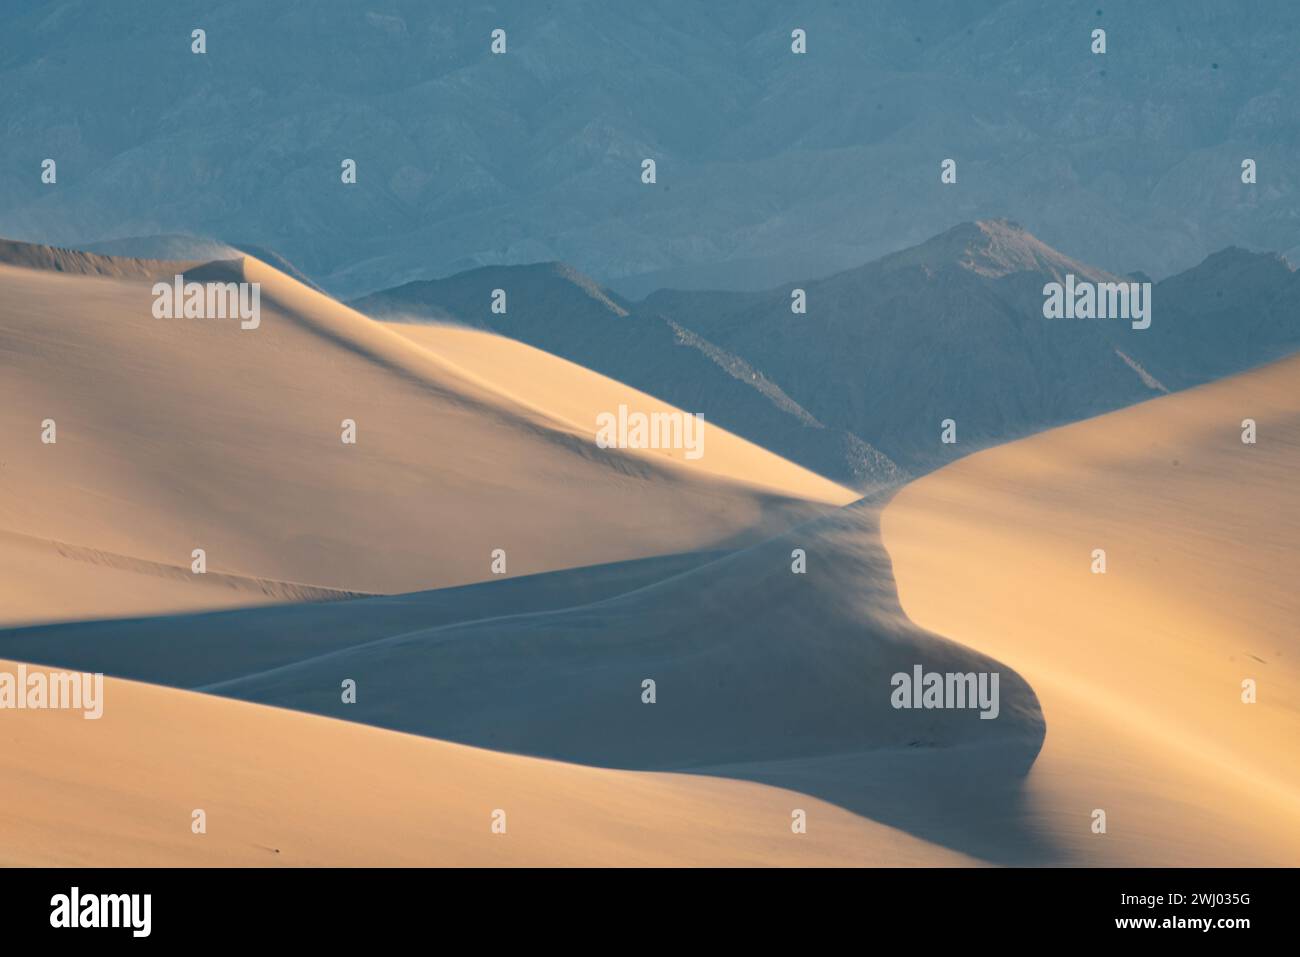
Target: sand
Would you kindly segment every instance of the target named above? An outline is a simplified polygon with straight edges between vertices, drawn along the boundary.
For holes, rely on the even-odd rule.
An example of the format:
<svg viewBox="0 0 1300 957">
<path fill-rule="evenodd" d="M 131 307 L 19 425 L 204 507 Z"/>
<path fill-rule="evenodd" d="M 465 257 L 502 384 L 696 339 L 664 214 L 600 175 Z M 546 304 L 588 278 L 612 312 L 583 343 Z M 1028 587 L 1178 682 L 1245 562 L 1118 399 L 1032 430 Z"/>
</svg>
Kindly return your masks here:
<svg viewBox="0 0 1300 957">
<path fill-rule="evenodd" d="M 251 675 L 400 630 L 488 618 L 508 607 L 523 617 L 594 605 L 712 562 L 719 548 L 752 544 L 853 500 L 855 494 L 719 430 L 709 429 L 705 458 L 690 461 L 679 452 L 599 450 L 592 441 L 595 413 L 623 403 L 650 411 L 664 404 L 554 358 L 486 335 L 454 332 L 422 342 L 399 335 L 254 260 L 197 267 L 201 277 L 262 282 L 262 325 L 243 332 L 233 323 L 154 319 L 148 283 L 170 267 L 27 248 L 0 269 L 1 420 L 12 441 L 0 473 L 0 558 L 6 571 L 0 619 L 11 625 L 77 620 L 62 629 L 8 632 L 32 661 L 105 655 L 109 673 L 154 668 L 159 682 L 179 684 Z M 342 721 L 109 677 L 102 720 L 56 711 L 0 712 L 0 862 L 7 864 L 847 864 L 897 861 L 973 863 L 975 859 L 814 798 L 738 776 L 610 770 L 494 752 Z M 489 547 L 508 549 L 509 577 L 489 574 Z M 359 593 L 409 591 L 439 587 L 421 596 L 342 601 Z M 188 568 L 193 547 L 206 548 L 209 573 L 194 576 Z M 358 445 L 339 443 L 339 420 L 358 420 Z M 498 806 L 508 813 L 508 835 L 492 835 L 489 815 Z M 57 420 L 58 443 L 38 442 L 44 418 Z M 207 811 L 208 834 L 190 832 L 194 808 Z M 790 830 L 795 808 L 808 812 L 808 834 Z M 225 616 L 157 617 L 233 606 Z M 246 617 L 271 602 L 257 628 Z"/>
<path fill-rule="evenodd" d="M 30 626 L 0 633 L 0 672 L 18 660 L 109 673 L 103 719 L 56 711 L 0 711 L 0 864 L 894 864 L 1294 864 L 1300 854 L 1300 768 L 1283 758 L 1300 732 L 1296 654 L 1300 357 L 974 455 L 905 487 L 885 508 L 720 430 L 708 431 L 706 456 L 597 449 L 594 415 L 618 406 L 672 412 L 653 398 L 516 342 L 454 327 L 391 327 L 370 320 L 254 259 L 196 267 L 195 274 L 262 282 L 262 326 L 152 318 L 149 279 L 172 267 L 9 245 L 0 269 L 0 426 L 11 439 L 0 466 L 0 624 Z M 893 709 L 889 676 L 917 664 L 939 671 L 999 671 L 1002 714 Z M 508 576 L 490 574 L 490 551 L 507 549 Z M 193 547 L 207 549 L 209 574 L 189 572 Z M 358 444 L 339 442 L 340 419 L 357 420 Z M 58 420 L 58 444 L 39 442 L 42 419 Z M 1240 443 L 1244 417 L 1258 420 L 1258 444 Z M 342 679 L 358 681 L 358 703 L 340 701 Z M 1106 549 L 1107 574 L 1091 574 L 1092 549 Z M 1258 682 L 1258 704 L 1240 702 L 1244 678 Z M 808 834 L 791 832 L 794 809 L 808 811 Z M 193 809 L 207 811 L 208 833 L 191 833 Z M 492 834 L 491 813 L 506 810 L 507 834 Z M 658 702 L 640 700 L 645 677 L 657 681 Z M 1094 808 L 1107 812 L 1106 834 L 1092 833 Z"/>
<path fill-rule="evenodd" d="M 1300 766 L 1292 757 L 1300 732 L 1300 596 L 1300 481 L 1300 355 L 1256 370 L 976 454 L 903 488 L 884 512 L 883 529 L 904 610 L 916 623 L 1003 661 L 1030 682 L 1042 705 L 1047 730 L 1043 749 L 1026 783 L 1027 810 L 1038 828 L 1055 836 L 1071 861 L 1131 865 L 1295 864 L 1300 858 Z M 1256 419 L 1259 442 L 1243 445 L 1241 422 Z M 1107 811 L 1107 834 L 1091 833 L 1093 809 Z M 1258 703 L 1242 703 L 1244 679 L 1257 681 Z M 1093 549 L 1106 551 L 1107 572 L 1093 574 Z"/>
<path fill-rule="evenodd" d="M 0 713 L 0 865 L 153 866 L 746 865 L 861 864 L 895 862 L 972 863 L 967 859 L 812 798 L 771 787 L 693 775 L 617 772 L 489 752 L 355 724 L 181 691 L 110 679 L 106 682 L 104 718 L 91 722 L 72 711 L 19 711 Z M 795 835 L 791 826 L 795 809 L 806 812 L 807 833 Z M 206 834 L 192 833 L 195 809 L 206 814 Z M 492 814 L 505 810 L 505 834 L 492 833 Z"/>
<path fill-rule="evenodd" d="M 840 849 L 806 854 L 802 863 L 1029 863 L 1055 853 L 1019 824 L 1017 794 L 1041 742 L 1042 726 L 1034 694 L 1011 670 L 910 624 L 898 607 L 872 504 L 862 502 L 743 550 L 569 570 L 420 594 L 338 602 L 312 602 L 147 620 L 44 626 L 0 633 L 0 658 L 43 662 L 236 698 L 502 752 L 617 770 L 629 787 L 618 800 L 640 809 L 645 772 L 689 772 L 696 785 L 705 778 L 778 788 L 837 808 L 868 828 Z M 947 671 L 1001 671 L 1000 719 L 985 722 L 974 711 L 900 711 L 890 707 L 890 676 L 917 663 Z M 605 863 L 641 857 L 651 845 L 664 861 L 690 863 L 700 859 L 678 831 L 649 814 L 642 830 L 610 845 Z M 725 791 L 726 813 L 746 816 L 753 791 Z M 797 547 L 807 555 L 807 574 L 793 574 L 790 554 Z M 645 679 L 655 681 L 656 703 L 643 701 Z M 356 702 L 343 702 L 341 687 L 355 681 Z M 176 760 L 168 746 L 157 747 L 156 761 Z"/>
<path fill-rule="evenodd" d="M 523 398 L 511 394 L 498 371 L 484 378 L 252 258 L 194 268 L 199 278 L 261 282 L 261 326 L 245 332 L 236 321 L 153 318 L 150 283 L 168 264 L 95 257 L 9 243 L 0 249 L 21 266 L 0 265 L 0 430 L 10 437 L 0 469 L 0 562 L 9 572 L 0 601 L 0 623 L 12 624 L 251 604 L 319 590 L 385 594 L 456 585 L 493 578 L 493 551 L 504 549 L 508 576 L 750 542 L 854 498 L 853 493 L 709 425 L 702 459 L 688 460 L 682 450 L 603 450 L 595 447 L 596 412 L 654 400 L 534 350 L 511 351 L 509 372 Z M 205 549 L 208 572 L 227 576 L 220 588 L 189 573 L 195 548 Z M 493 336 L 481 335 L 489 372 L 499 350 Z M 356 445 L 340 441 L 345 418 L 357 422 Z M 46 418 L 57 423 L 57 444 L 39 441 Z"/>
</svg>

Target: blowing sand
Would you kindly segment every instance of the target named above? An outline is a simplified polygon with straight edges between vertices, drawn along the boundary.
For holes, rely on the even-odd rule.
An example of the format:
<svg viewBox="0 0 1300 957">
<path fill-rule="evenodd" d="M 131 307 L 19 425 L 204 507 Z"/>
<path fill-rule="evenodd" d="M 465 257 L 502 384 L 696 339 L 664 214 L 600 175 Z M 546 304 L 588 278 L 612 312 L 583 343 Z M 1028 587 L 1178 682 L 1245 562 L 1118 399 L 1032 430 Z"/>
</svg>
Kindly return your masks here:
<svg viewBox="0 0 1300 957">
<path fill-rule="evenodd" d="M 1247 373 L 973 455 L 902 489 L 884 512 L 883 529 L 904 610 L 915 622 L 1015 667 L 1040 697 L 1046 724 L 1046 741 L 1026 784 L 1029 814 L 1079 862 L 1143 865 L 1294 864 L 1300 860 L 1300 764 L 1293 759 L 1300 732 L 1300 594 L 1300 355 Z M 1241 422 L 1256 419 L 1259 442 L 1243 445 Z M 1091 833 L 1094 808 L 1107 812 L 1107 834 Z M 1257 681 L 1258 704 L 1242 703 L 1244 679 Z M 1107 572 L 1092 574 L 1093 549 L 1105 549 Z"/>
</svg>

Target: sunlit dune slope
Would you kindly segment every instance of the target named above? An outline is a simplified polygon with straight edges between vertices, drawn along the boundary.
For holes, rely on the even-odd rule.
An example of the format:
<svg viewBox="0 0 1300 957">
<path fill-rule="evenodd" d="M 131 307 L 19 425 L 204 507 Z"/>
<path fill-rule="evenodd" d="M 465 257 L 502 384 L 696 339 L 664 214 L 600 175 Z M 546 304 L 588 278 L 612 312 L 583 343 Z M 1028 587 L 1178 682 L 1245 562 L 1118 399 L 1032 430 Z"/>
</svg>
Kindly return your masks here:
<svg viewBox="0 0 1300 957">
<path fill-rule="evenodd" d="M 1129 864 L 1300 864 L 1300 631 L 1300 355 L 1250 372 L 977 454 L 905 487 L 883 513 L 883 530 L 906 613 L 917 623 L 1001 660 L 1024 676 L 1040 699 L 1046 724 L 1045 744 L 1026 785 L 1031 813 L 1077 860 Z M 1107 812 L 1106 834 L 1092 833 L 1094 809 Z M 1257 423 L 1257 443 L 1242 443 L 1244 419 Z M 1258 703 L 1242 703 L 1244 680 L 1256 682 Z M 1095 549 L 1105 550 L 1106 572 L 1093 574 Z"/>
<path fill-rule="evenodd" d="M 758 784 L 691 775 L 611 771 L 489 752 L 345 722 L 108 678 L 102 719 L 88 721 L 75 711 L 14 711 L 0 721 L 0 833 L 0 865 L 212 865 L 225 866 L 380 865 L 566 865 L 971 863 L 970 859 L 806 796 Z M 794 810 L 807 812 L 807 834 L 791 831 Z M 206 814 L 206 834 L 192 833 L 193 811 Z M 492 833 L 492 814 L 505 811 L 505 834 Z"/>
<path fill-rule="evenodd" d="M 148 561 L 92 548 L 0 531 L 0 610 L 0 621 L 5 626 L 54 620 L 80 621 L 96 617 L 119 618 L 143 613 L 162 615 L 206 608 L 240 607 L 282 602 L 316 602 L 358 597 L 354 592 L 210 571 L 203 575 L 194 575 L 189 567 Z"/>
<path fill-rule="evenodd" d="M 672 413 L 676 407 L 582 366 L 504 336 L 452 324 L 418 324 L 386 321 L 383 326 L 454 364 L 457 369 L 525 406 L 547 410 L 547 414 L 580 434 L 594 431 L 594 409 L 617 411 L 620 402 L 639 411 Z M 689 462 L 694 471 L 726 479 L 744 478 L 777 488 L 807 488 L 806 495 L 824 496 L 830 493 L 785 470 L 803 470 L 779 458 L 784 469 L 773 475 L 773 453 L 722 430 L 709 428 L 704 456 Z M 711 443 L 720 442 L 717 456 Z"/>
<path fill-rule="evenodd" d="M 5 244 L 6 255 L 21 266 L 0 265 L 0 432 L 6 439 L 0 486 L 0 551 L 22 546 L 119 556 L 113 575 L 151 575 L 151 582 L 109 586 L 104 563 L 67 558 L 54 569 L 9 554 L 0 621 L 8 623 L 278 600 L 249 579 L 275 583 L 280 592 L 314 588 L 392 593 L 490 578 L 493 549 L 504 549 L 510 575 L 751 541 L 854 497 L 853 493 L 707 424 L 703 458 L 688 461 L 682 450 L 633 452 L 595 447 L 596 415 L 623 401 L 635 410 L 649 398 L 545 356 L 511 358 L 523 397 L 430 351 L 252 258 L 191 268 L 193 280 L 260 282 L 261 327 L 243 331 L 236 320 L 154 318 L 151 288 L 160 264 Z M 195 548 L 205 549 L 208 571 L 228 576 L 223 590 L 187 578 Z M 57 444 L 40 442 L 46 419 L 57 422 Z M 356 445 L 340 441 L 345 418 L 356 422 Z M 74 597 L 60 604 L 55 587 Z"/>
</svg>

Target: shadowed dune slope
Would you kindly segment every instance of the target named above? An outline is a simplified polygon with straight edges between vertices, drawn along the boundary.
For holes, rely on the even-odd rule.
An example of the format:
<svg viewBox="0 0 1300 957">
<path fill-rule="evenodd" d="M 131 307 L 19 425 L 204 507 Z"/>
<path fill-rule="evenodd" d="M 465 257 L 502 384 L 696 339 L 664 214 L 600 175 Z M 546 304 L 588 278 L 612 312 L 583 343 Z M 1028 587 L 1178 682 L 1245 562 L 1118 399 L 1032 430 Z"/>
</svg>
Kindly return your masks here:
<svg viewBox="0 0 1300 957">
<path fill-rule="evenodd" d="M 1021 863 L 1057 860 L 1055 848 L 1024 825 L 1020 790 L 1043 736 L 1042 720 L 1032 691 L 1008 668 L 911 625 L 897 605 L 887 558 L 878 541 L 876 505 L 863 501 L 764 542 L 723 556 L 675 556 L 622 566 L 587 568 L 417 595 L 145 620 L 29 628 L 0 634 L 0 655 L 202 690 L 502 751 L 625 770 L 682 771 L 770 784 L 823 800 L 941 848 L 982 860 Z M 891 675 L 917 666 L 937 672 L 1000 672 L 1000 711 L 996 720 L 982 720 L 977 710 L 897 710 L 891 706 Z M 356 683 L 356 703 L 344 703 L 339 689 L 347 678 Z M 796 548 L 806 555 L 806 573 L 791 572 Z M 655 703 L 644 702 L 647 679 L 654 682 Z"/>
<path fill-rule="evenodd" d="M 0 561 L 15 574 L 5 584 L 0 621 L 14 623 L 275 601 L 254 579 L 302 591 L 400 592 L 487 579 L 493 549 L 503 549 L 512 575 L 753 542 L 854 497 L 851 492 L 707 424 L 703 459 L 687 460 L 683 450 L 629 452 L 595 447 L 596 416 L 617 399 L 635 410 L 665 409 L 659 402 L 541 355 L 516 363 L 528 402 L 252 258 L 190 267 L 189 280 L 260 282 L 261 327 L 243 331 L 236 320 L 154 318 L 151 280 L 184 264 L 159 264 L 6 243 L 0 273 L 0 429 L 7 441 L 0 477 Z M 118 564 L 65 558 L 28 562 L 12 548 L 119 556 Z M 208 570 L 228 577 L 221 589 L 187 575 L 195 548 L 205 549 Z M 344 419 L 357 422 L 356 445 L 340 441 Z M 42 422 L 57 424 L 57 444 L 41 443 Z"/>
<path fill-rule="evenodd" d="M 1140 865 L 1300 863 L 1300 765 L 1294 755 L 1300 732 L 1300 597 L 1300 482 L 1300 354 L 1250 372 L 971 456 L 902 489 L 883 514 L 884 539 L 894 563 L 903 608 L 916 623 L 997 658 L 1024 675 L 1041 700 L 1047 731 L 1043 749 L 1027 781 L 1026 798 L 1032 814 L 1076 860 Z M 1257 422 L 1258 443 L 1242 444 L 1243 421 Z M 1256 681 L 1258 703 L 1243 703 L 1243 680 Z M 1108 815 L 1105 835 L 1090 830 L 1097 808 Z M 1094 549 L 1105 549 L 1106 574 L 1093 574 Z"/>
<path fill-rule="evenodd" d="M 890 675 L 921 663 L 931 670 L 972 671 L 989 667 L 986 658 L 914 627 L 899 611 L 886 557 L 879 546 L 874 506 L 857 504 L 777 538 L 616 596 L 568 608 L 511 615 L 504 602 L 496 615 L 402 634 L 211 686 L 217 692 L 492 747 L 603 765 L 666 768 L 791 758 L 892 746 L 941 747 L 973 737 L 984 741 L 1016 731 L 1034 746 L 1039 728 L 1033 695 L 1012 673 L 1004 676 L 999 720 L 979 720 L 975 711 L 899 711 L 890 706 Z M 345 675 L 376 691 L 365 704 L 341 705 L 336 689 Z M 657 706 L 642 704 L 642 681 L 655 680 Z M 791 573 L 794 548 L 807 553 L 808 572 Z"/>
<path fill-rule="evenodd" d="M 35 625 L 0 631 L 0 655 L 18 660 L 58 663 L 140 681 L 191 688 L 229 681 L 396 635 L 508 613 L 521 614 L 567 608 L 601 600 L 645 586 L 708 562 L 717 553 L 689 553 L 521 576 L 432 591 L 345 601 L 323 601 L 312 595 L 310 603 L 287 601 L 273 606 L 186 614 Z"/>
</svg>

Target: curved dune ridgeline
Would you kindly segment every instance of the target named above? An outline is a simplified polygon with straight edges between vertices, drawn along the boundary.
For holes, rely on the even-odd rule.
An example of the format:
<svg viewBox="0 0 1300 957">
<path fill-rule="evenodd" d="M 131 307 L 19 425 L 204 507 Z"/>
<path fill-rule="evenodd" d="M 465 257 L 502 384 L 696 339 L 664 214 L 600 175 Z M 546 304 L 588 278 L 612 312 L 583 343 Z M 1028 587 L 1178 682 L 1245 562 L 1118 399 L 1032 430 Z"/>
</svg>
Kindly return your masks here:
<svg viewBox="0 0 1300 957">
<path fill-rule="evenodd" d="M 1023 675 L 1040 699 L 1047 728 L 1043 749 L 1026 781 L 1031 825 L 1052 836 L 1075 862 L 1141 865 L 1293 865 L 1300 856 L 1300 769 L 1293 752 L 1300 735 L 1300 481 L 1300 354 L 1237 376 L 975 454 L 902 489 L 884 512 L 882 525 L 905 612 L 918 624 L 999 659 Z M 1107 833 L 1091 833 L 1094 809 L 1106 811 Z M 1244 679 L 1256 682 L 1257 704 L 1242 703 Z M 1256 422 L 1257 443 L 1243 444 L 1243 419 Z M 1093 574 L 1094 549 L 1105 549 L 1106 574 Z"/>
</svg>

